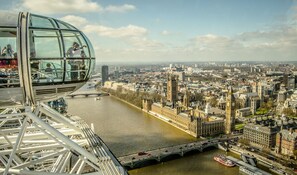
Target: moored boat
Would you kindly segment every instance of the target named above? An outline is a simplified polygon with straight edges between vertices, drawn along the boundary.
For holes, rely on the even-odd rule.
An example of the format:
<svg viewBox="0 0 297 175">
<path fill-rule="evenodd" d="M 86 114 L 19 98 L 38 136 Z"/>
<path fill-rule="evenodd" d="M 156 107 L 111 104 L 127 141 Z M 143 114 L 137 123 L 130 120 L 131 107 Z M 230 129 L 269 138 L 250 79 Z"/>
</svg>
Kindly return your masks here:
<svg viewBox="0 0 297 175">
<path fill-rule="evenodd" d="M 235 166 L 235 162 L 234 164 L 231 160 L 229 160 L 223 155 L 216 155 L 215 157 L 214 155 L 214 160 L 228 167 L 232 167 Z"/>
</svg>

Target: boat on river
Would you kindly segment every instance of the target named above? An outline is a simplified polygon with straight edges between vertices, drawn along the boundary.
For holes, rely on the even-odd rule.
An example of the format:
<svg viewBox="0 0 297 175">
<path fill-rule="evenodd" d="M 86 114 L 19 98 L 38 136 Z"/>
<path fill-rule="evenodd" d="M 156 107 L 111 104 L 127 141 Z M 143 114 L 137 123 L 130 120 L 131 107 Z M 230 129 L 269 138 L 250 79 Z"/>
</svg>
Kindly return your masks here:
<svg viewBox="0 0 297 175">
<path fill-rule="evenodd" d="M 227 159 L 226 156 L 222 155 L 216 155 L 215 157 L 214 155 L 214 160 L 228 167 L 234 167 L 235 165 L 235 163 L 230 160 Z"/>
<path fill-rule="evenodd" d="M 97 97 L 93 99 L 96 100 L 94 101 L 101 100 L 101 97 Z"/>
</svg>

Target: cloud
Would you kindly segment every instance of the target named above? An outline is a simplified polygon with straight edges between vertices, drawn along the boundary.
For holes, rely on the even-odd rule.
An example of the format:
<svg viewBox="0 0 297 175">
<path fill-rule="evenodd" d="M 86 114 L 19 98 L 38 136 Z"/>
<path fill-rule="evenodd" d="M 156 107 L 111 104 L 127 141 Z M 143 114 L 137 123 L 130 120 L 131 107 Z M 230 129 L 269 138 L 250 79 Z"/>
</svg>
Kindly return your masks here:
<svg viewBox="0 0 297 175">
<path fill-rule="evenodd" d="M 137 48 L 148 49 L 154 49 L 156 50 L 163 49 L 164 45 L 160 42 L 155 40 L 148 39 L 147 37 L 132 37 L 131 39 L 130 37 L 129 43 L 135 47 Z"/>
<path fill-rule="evenodd" d="M 92 24 L 84 27 L 83 31 L 90 33 L 94 32 L 101 36 L 103 36 L 113 38 L 133 37 L 134 37 L 147 35 L 147 29 L 145 28 L 133 25 L 130 25 L 123 27 L 116 28 L 108 27 L 100 25 L 92 25 Z"/>
<path fill-rule="evenodd" d="M 119 6 L 110 5 L 105 8 L 104 11 L 109 12 L 113 12 L 122 13 L 135 10 L 136 8 L 134 5 L 126 4 Z"/>
<path fill-rule="evenodd" d="M 283 26 L 283 27 L 268 31 L 264 31 L 246 32 L 234 37 L 238 40 L 243 43 L 247 47 L 257 47 L 261 46 L 266 47 L 268 46 L 281 47 L 295 46 L 297 43 L 297 30 L 295 27 L 291 26 Z"/>
<path fill-rule="evenodd" d="M 22 0 L 21 3 L 24 8 L 30 10 L 28 11 L 45 14 L 68 13 L 78 13 L 97 12 L 102 11 L 102 7 L 97 3 L 90 0 Z"/>
<path fill-rule="evenodd" d="M 234 48 L 239 43 L 236 43 L 236 41 L 228 37 L 223 36 L 219 36 L 211 34 L 206 34 L 208 35 L 197 36 L 191 40 L 191 45 L 195 46 L 193 47 L 195 48 L 201 50 L 199 51 L 206 50 L 213 50 Z"/>
<path fill-rule="evenodd" d="M 162 43 L 148 38 L 148 30 L 145 28 L 139 26 L 131 25 L 121 27 L 117 28 L 114 28 L 101 25 L 97 25 L 91 24 L 93 25 L 86 25 L 82 30 L 87 33 L 94 33 L 99 36 L 102 37 L 116 39 L 119 41 L 126 43 L 125 48 L 130 48 L 125 50 L 135 50 L 139 51 L 148 50 L 154 48 L 155 50 L 163 47 L 164 46 Z"/>
<path fill-rule="evenodd" d="M 169 35 L 170 33 L 166 30 L 164 30 L 160 33 L 163 35 Z"/>
<path fill-rule="evenodd" d="M 79 28 L 84 26 L 84 25 L 88 24 L 88 20 L 82 17 L 78 16 L 70 15 L 66 15 L 68 16 L 65 16 L 61 18 L 60 19 L 60 20 L 70 23 L 71 25 L 75 25 L 74 26 Z"/>
<path fill-rule="evenodd" d="M 199 35 L 191 39 L 184 49 L 180 49 L 180 52 L 183 52 L 188 55 L 199 58 L 208 58 L 217 59 L 211 61 L 217 61 L 222 59 L 231 61 L 234 60 L 255 60 L 253 61 L 261 60 L 263 61 L 268 60 L 272 61 L 285 60 L 292 60 L 296 58 L 297 54 L 296 47 L 297 49 L 297 28 L 290 26 L 284 26 L 280 28 L 275 28 L 270 30 L 264 31 L 259 31 L 247 32 L 243 33 L 230 37 L 220 36 L 212 34 L 203 35 Z"/>
</svg>

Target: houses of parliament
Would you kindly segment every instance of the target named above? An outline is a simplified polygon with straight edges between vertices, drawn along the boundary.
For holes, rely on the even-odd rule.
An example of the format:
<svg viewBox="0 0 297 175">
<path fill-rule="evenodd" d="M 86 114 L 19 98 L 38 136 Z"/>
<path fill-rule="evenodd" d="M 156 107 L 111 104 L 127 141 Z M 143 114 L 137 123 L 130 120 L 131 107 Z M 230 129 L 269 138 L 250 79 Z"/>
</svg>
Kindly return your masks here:
<svg viewBox="0 0 297 175">
<path fill-rule="evenodd" d="M 167 77 L 167 87 L 166 100 L 161 99 L 161 102 L 154 102 L 150 99 L 143 99 L 143 110 L 155 116 L 160 116 L 164 119 L 169 123 L 190 134 L 195 137 L 202 137 L 213 136 L 225 133 L 227 134 L 231 134 L 235 127 L 235 99 L 233 95 L 233 91 L 231 87 L 228 90 L 226 101 L 226 118 L 217 117 L 211 115 L 209 109 L 209 105 L 207 104 L 204 111 L 198 109 L 198 107 L 190 107 L 190 93 L 186 90 L 183 96 L 183 100 L 178 100 L 178 77 L 174 75 L 169 74 Z"/>
</svg>

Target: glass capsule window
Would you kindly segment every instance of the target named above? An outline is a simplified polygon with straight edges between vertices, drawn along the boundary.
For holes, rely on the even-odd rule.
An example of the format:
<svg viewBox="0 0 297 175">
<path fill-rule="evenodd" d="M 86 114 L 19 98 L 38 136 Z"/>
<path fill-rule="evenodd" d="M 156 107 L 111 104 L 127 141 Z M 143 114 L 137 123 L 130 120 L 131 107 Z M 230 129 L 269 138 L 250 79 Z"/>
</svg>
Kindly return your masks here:
<svg viewBox="0 0 297 175">
<path fill-rule="evenodd" d="M 66 69 L 65 81 L 82 81 L 86 79 L 87 77 L 90 64 L 90 60 L 67 60 Z"/>
<path fill-rule="evenodd" d="M 20 83 L 19 80 L 18 65 L 16 48 L 16 44 L 17 32 L 15 28 L 0 28 L 0 80 L 0 88 L 14 87 L 18 87 Z"/>
<path fill-rule="evenodd" d="M 52 31 L 40 30 L 42 31 L 36 30 L 31 30 L 30 33 L 32 35 L 31 38 L 32 39 L 30 43 L 31 53 L 30 53 L 32 58 L 61 58 L 63 57 L 62 50 L 62 46 L 60 36 L 58 31 Z"/>
<path fill-rule="evenodd" d="M 31 61 L 31 72 L 32 80 L 33 84 L 51 84 L 56 83 L 63 82 L 64 62 L 63 60 L 34 60 L 36 61 Z"/>
<path fill-rule="evenodd" d="M 89 57 L 89 51 L 86 42 L 80 34 L 81 33 L 75 32 L 62 32 L 63 37 L 66 51 L 66 53 L 65 53 L 67 58 L 85 58 Z"/>
<path fill-rule="evenodd" d="M 94 58 L 95 58 L 95 53 L 92 45 L 89 39 L 88 40 L 88 36 L 87 38 L 83 33 L 83 35 L 86 40 L 88 47 L 89 45 L 89 49 L 91 56 L 89 57 Z"/>
<path fill-rule="evenodd" d="M 75 28 L 67 23 L 49 18 L 33 15 L 31 15 L 29 38 L 30 48 L 30 59 L 32 79 L 33 85 L 56 84 L 86 81 L 90 76 L 90 68 L 93 67 L 94 61 L 94 52 L 90 42 L 84 35 Z"/>
<path fill-rule="evenodd" d="M 30 27 L 43 28 L 57 28 L 55 22 L 50 18 L 42 17 L 34 15 L 31 15 L 30 26 Z"/>
<path fill-rule="evenodd" d="M 76 28 L 71 25 L 67 24 L 67 23 L 57 20 L 56 20 L 58 24 L 60 29 L 64 29 L 77 30 Z"/>
</svg>

